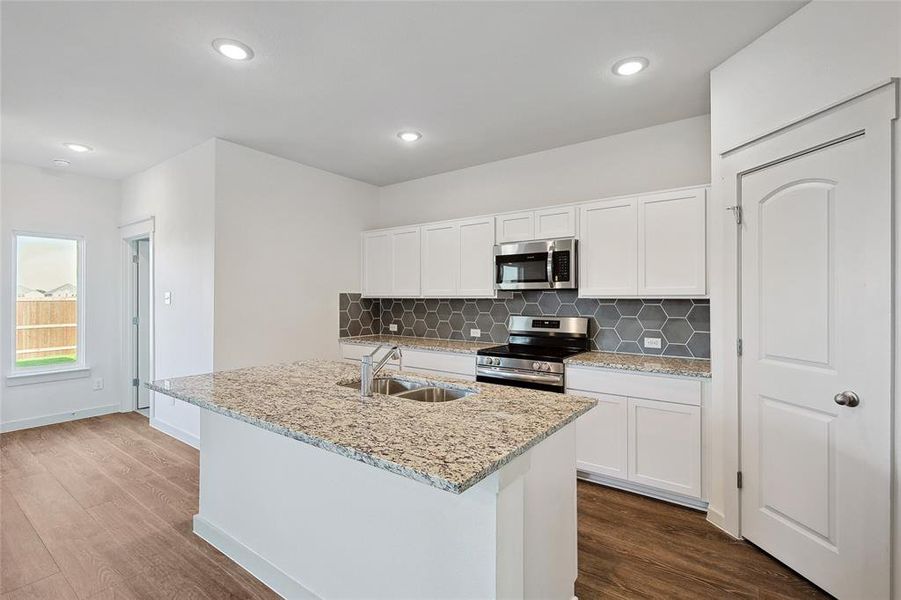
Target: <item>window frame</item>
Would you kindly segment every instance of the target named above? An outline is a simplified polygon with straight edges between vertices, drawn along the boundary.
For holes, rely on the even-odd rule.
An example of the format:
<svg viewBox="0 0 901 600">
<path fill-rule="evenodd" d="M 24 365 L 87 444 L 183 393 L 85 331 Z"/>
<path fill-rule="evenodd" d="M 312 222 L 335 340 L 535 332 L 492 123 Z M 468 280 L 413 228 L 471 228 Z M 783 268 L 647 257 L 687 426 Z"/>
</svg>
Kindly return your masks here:
<svg viewBox="0 0 901 600">
<path fill-rule="evenodd" d="M 88 369 L 86 356 L 86 329 L 85 258 L 85 238 L 81 235 L 20 230 L 13 230 L 11 237 L 11 312 L 10 317 L 11 347 L 8 379 L 48 376 L 45 380 L 55 380 L 60 377 L 51 377 L 57 374 L 61 376 L 68 374 L 75 376 L 86 376 Z M 18 275 L 18 237 L 35 237 L 75 241 L 77 250 L 77 272 L 76 276 L 77 296 L 77 319 L 76 362 L 58 365 L 43 365 L 28 367 L 20 367 L 16 365 L 17 347 L 17 297 Z"/>
</svg>

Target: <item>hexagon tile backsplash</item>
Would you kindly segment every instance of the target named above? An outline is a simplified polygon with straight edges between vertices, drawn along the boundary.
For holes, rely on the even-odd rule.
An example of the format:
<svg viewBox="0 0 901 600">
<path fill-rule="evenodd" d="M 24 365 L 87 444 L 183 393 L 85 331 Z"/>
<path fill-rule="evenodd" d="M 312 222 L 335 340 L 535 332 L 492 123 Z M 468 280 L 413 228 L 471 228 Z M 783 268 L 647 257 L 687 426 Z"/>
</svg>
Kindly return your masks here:
<svg viewBox="0 0 901 600">
<path fill-rule="evenodd" d="M 507 299 L 364 299 L 358 294 L 339 294 L 339 336 L 344 337 L 384 333 L 431 338 L 496 342 L 500 344 L 507 340 L 507 320 L 510 315 L 559 316 L 589 316 L 593 349 L 613 352 L 703 358 L 710 357 L 709 300 L 669 299 L 602 299 L 578 298 L 576 290 L 512 292 Z M 645 348 L 644 337 L 660 337 L 662 348 Z M 470 329 L 481 329 L 481 336 L 475 339 L 469 335 Z M 397 324 L 397 331 L 390 331 L 390 324 Z"/>
</svg>

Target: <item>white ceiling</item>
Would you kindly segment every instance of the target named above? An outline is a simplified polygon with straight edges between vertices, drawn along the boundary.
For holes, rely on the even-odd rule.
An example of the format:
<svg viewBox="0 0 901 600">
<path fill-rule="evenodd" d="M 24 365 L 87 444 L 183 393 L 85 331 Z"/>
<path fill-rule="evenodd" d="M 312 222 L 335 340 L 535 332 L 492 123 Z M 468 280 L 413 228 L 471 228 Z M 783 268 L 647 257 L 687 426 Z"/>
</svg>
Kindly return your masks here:
<svg viewBox="0 0 901 600">
<path fill-rule="evenodd" d="M 143 170 L 213 136 L 375 184 L 383 185 L 622 132 L 708 112 L 708 71 L 796 10 L 804 2 L 447 2 L 324 3 L 304 2 L 2 2 L 2 158 L 46 167 L 54 157 L 71 159 L 70 171 L 116 179 Z M 239 39 L 254 48 L 256 59 L 246 63 L 231 62 L 212 51 L 211 40 L 222 37 Z M 631 79 L 617 78 L 609 71 L 613 61 L 634 54 L 650 58 L 649 70 Z M 425 137 L 415 145 L 402 144 L 394 135 L 403 128 L 419 129 Z M 60 146 L 65 141 L 81 142 L 97 149 L 89 155 L 76 155 Z"/>
</svg>

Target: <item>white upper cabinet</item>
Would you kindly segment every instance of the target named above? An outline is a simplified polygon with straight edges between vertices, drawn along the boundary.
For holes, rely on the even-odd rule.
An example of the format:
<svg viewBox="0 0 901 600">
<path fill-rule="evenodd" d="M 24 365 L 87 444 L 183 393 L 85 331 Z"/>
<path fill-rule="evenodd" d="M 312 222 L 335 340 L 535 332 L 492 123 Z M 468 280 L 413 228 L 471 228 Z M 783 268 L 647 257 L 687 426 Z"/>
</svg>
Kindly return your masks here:
<svg viewBox="0 0 901 600">
<path fill-rule="evenodd" d="M 630 198 L 621 200 L 603 201 L 581 207 L 580 224 L 580 296 L 612 297 L 635 296 L 638 288 L 637 257 L 638 218 L 637 199 Z"/>
<path fill-rule="evenodd" d="M 534 217 L 535 239 L 544 239 L 573 237 L 577 236 L 577 209 L 573 206 L 565 206 L 542 209 L 534 211 Z"/>
<path fill-rule="evenodd" d="M 422 295 L 437 297 L 494 297 L 493 276 L 494 218 L 487 217 L 477 219 L 429 224 L 422 227 Z"/>
<path fill-rule="evenodd" d="M 529 211 L 525 212 L 498 215 L 495 219 L 496 225 L 496 239 L 497 243 L 503 243 L 530 240 L 535 239 L 535 234 L 534 211 Z"/>
<path fill-rule="evenodd" d="M 362 295 L 371 297 L 390 296 L 391 292 L 391 235 L 389 231 L 365 232 L 362 237 Z"/>
<path fill-rule="evenodd" d="M 460 271 L 459 253 L 461 247 L 459 226 L 455 223 L 440 223 L 422 226 L 422 296 L 451 296 L 456 294 Z"/>
<path fill-rule="evenodd" d="M 705 295 L 706 291 L 706 195 L 704 189 L 694 189 L 681 192 L 668 192 L 640 197 L 638 207 L 638 266 L 638 294 L 648 296 Z"/>
<path fill-rule="evenodd" d="M 494 288 L 494 258 L 493 249 L 495 242 L 495 229 L 494 218 L 487 217 L 458 222 L 460 236 L 459 259 L 459 273 L 458 286 L 456 295 L 463 297 L 493 297 L 495 293 Z"/>
<path fill-rule="evenodd" d="M 577 233 L 577 220 L 578 212 L 575 206 L 561 206 L 516 213 L 502 214 L 495 217 L 497 243 L 502 243 L 555 238 L 575 237 Z"/>
<path fill-rule="evenodd" d="M 687 190 L 595 202 L 581 206 L 579 221 L 580 256 L 580 297 L 696 297 L 706 295 L 706 188 L 696 188 Z"/>
<path fill-rule="evenodd" d="M 420 227 L 409 227 L 362 233 L 362 295 L 368 297 L 418 296 L 420 292 Z"/>
<path fill-rule="evenodd" d="M 397 296 L 420 296 L 420 227 L 416 226 L 411 228 L 392 230 L 392 295 Z"/>
</svg>

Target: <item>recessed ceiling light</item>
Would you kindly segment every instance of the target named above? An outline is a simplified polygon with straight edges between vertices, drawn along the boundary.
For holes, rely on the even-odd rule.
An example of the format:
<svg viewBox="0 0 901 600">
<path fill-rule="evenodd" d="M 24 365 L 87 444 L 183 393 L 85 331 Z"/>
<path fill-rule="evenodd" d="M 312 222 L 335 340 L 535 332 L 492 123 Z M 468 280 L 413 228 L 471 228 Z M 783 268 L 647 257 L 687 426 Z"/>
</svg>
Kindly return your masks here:
<svg viewBox="0 0 901 600">
<path fill-rule="evenodd" d="M 253 50 L 245 44 L 236 40 L 226 39 L 219 38 L 213 41 L 212 45 L 217 52 L 230 59 L 238 61 L 251 60 L 254 56 Z"/>
<path fill-rule="evenodd" d="M 612 69 L 615 74 L 623 76 L 628 76 L 636 74 L 646 68 L 649 63 L 648 59 L 641 57 L 633 57 L 620 60 L 613 65 Z"/>
<path fill-rule="evenodd" d="M 70 166 L 70 161 L 63 159 L 55 159 L 51 162 L 53 166 L 62 168 Z"/>
<path fill-rule="evenodd" d="M 67 142 L 68 143 L 62 143 L 64 147 L 74 152 L 85 153 L 93 151 L 93 148 L 89 146 L 83 144 Z"/>
<path fill-rule="evenodd" d="M 397 137 L 403 141 L 408 142 L 416 142 L 422 138 L 422 134 L 417 131 L 409 131 L 402 131 L 397 134 Z"/>
</svg>

